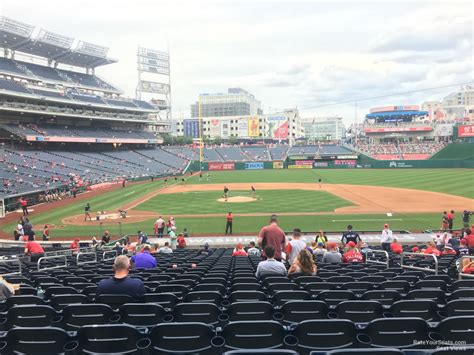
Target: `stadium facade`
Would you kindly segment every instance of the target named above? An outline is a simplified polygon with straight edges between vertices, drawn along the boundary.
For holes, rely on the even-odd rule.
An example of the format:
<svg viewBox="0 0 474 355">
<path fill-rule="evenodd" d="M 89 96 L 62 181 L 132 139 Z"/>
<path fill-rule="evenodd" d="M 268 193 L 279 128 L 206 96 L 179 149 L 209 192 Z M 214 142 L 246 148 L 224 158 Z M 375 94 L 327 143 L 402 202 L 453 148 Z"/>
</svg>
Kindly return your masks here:
<svg viewBox="0 0 474 355">
<path fill-rule="evenodd" d="M 304 118 L 302 120 L 302 126 L 304 133 L 304 137 L 308 142 L 325 141 L 339 141 L 345 138 L 346 130 L 342 117 L 336 117 L 326 117 Z"/>
</svg>

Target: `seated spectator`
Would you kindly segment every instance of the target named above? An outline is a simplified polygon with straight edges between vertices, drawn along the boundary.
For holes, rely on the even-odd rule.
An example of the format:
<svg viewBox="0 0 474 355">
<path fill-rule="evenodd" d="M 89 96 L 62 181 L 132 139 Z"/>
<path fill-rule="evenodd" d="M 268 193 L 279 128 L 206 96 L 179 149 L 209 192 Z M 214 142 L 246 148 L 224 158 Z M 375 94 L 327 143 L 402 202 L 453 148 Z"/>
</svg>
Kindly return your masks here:
<svg viewBox="0 0 474 355">
<path fill-rule="evenodd" d="M 316 265 L 314 261 L 310 252 L 303 248 L 298 254 L 293 263 L 288 270 L 288 274 L 301 273 L 307 275 L 315 275 L 317 270 Z"/>
<path fill-rule="evenodd" d="M 151 268 L 155 268 L 156 266 L 156 260 L 151 254 L 150 255 L 151 249 L 150 245 L 146 244 L 143 249 L 142 252 L 132 256 L 131 260 L 134 264 L 135 268 L 144 268 L 146 269 Z"/>
<path fill-rule="evenodd" d="M 35 262 L 40 258 L 44 256 L 44 250 L 41 245 L 37 242 L 33 240 L 34 241 L 28 241 L 25 245 L 24 250 L 24 254 L 30 256 L 30 261 Z"/>
<path fill-rule="evenodd" d="M 316 247 L 313 250 L 313 254 L 317 257 L 321 256 L 319 257 L 323 258 L 321 257 L 328 251 L 324 247 L 325 244 L 322 242 L 318 242 Z"/>
<path fill-rule="evenodd" d="M 411 249 L 412 254 L 413 253 L 420 253 L 420 251 L 419 247 L 415 246 Z"/>
<path fill-rule="evenodd" d="M 452 245 L 448 243 L 444 247 L 443 253 L 442 251 L 441 255 L 457 255 L 457 252 L 453 249 Z"/>
<path fill-rule="evenodd" d="M 120 242 L 116 242 L 114 248 L 111 250 L 115 250 L 117 253 L 117 255 L 122 255 L 123 253 L 125 248 L 124 248 Z"/>
<path fill-rule="evenodd" d="M 432 241 L 427 243 L 427 246 L 423 251 L 424 254 L 432 254 L 436 256 L 440 256 L 441 254 L 441 253 L 437 248 L 435 242 Z"/>
<path fill-rule="evenodd" d="M 360 250 L 362 254 L 364 254 L 368 252 L 372 251 L 372 250 L 368 245 L 366 242 L 362 242 L 361 245 L 361 250 Z"/>
<path fill-rule="evenodd" d="M 164 246 L 158 249 L 158 253 L 170 254 L 174 252 L 173 251 L 171 248 L 170 249 L 169 242 L 165 242 Z"/>
<path fill-rule="evenodd" d="M 114 270 L 114 276 L 108 279 L 101 280 L 98 284 L 96 292 L 97 296 L 104 294 L 122 294 L 129 295 L 138 301 L 142 299 L 145 293 L 145 287 L 141 279 L 129 278 L 130 261 L 128 257 L 124 255 L 116 257 L 113 268 Z"/>
<path fill-rule="evenodd" d="M 260 249 L 257 248 L 255 242 L 251 241 L 250 243 L 249 241 L 249 247 L 247 251 L 248 255 L 251 256 L 261 256 L 261 252 Z"/>
<path fill-rule="evenodd" d="M 108 230 L 105 230 L 101 240 L 101 245 L 103 246 L 109 243 L 111 238 L 111 237 Z"/>
<path fill-rule="evenodd" d="M 474 274 L 474 260 L 464 259 L 463 263 L 462 272 L 462 273 L 469 274 Z"/>
<path fill-rule="evenodd" d="M 209 248 L 209 244 L 207 243 L 205 243 L 203 247 L 203 249 L 199 250 L 198 255 L 210 255 L 214 252 L 210 249 Z"/>
<path fill-rule="evenodd" d="M 75 238 L 72 243 L 71 242 L 70 249 L 74 252 L 80 251 L 79 250 L 80 244 L 80 240 L 79 238 Z"/>
<path fill-rule="evenodd" d="M 248 256 L 248 253 L 244 250 L 244 246 L 240 243 L 238 244 L 237 244 L 235 249 L 234 250 L 232 254 L 233 258 L 235 256 Z"/>
<path fill-rule="evenodd" d="M 286 246 L 285 251 L 286 257 L 290 265 L 294 264 L 293 263 L 300 251 L 305 249 L 306 247 L 306 243 L 300 239 L 301 237 L 301 230 L 297 228 L 296 227 L 293 231 L 293 239 L 288 242 Z"/>
<path fill-rule="evenodd" d="M 451 244 L 454 250 L 458 250 L 460 246 L 460 244 L 459 233 L 454 233 L 448 241 L 449 244 Z"/>
<path fill-rule="evenodd" d="M 177 238 L 177 248 L 179 249 L 183 249 L 187 246 L 186 241 L 183 233 L 180 233 Z"/>
<path fill-rule="evenodd" d="M 267 258 L 265 261 L 261 261 L 257 266 L 256 277 L 258 278 L 264 275 L 287 276 L 287 271 L 285 266 L 282 262 L 278 261 L 274 258 L 275 256 L 275 247 L 269 245 L 264 248 L 264 253 Z"/>
<path fill-rule="evenodd" d="M 403 249 L 402 244 L 398 243 L 397 239 L 395 237 L 390 245 L 390 249 L 393 253 L 397 254 L 401 254 L 403 251 Z"/>
<path fill-rule="evenodd" d="M 339 250 L 337 243 L 333 242 L 328 242 L 327 244 L 328 252 L 323 255 L 322 262 L 325 263 L 341 263 L 342 259 L 342 256 Z"/>
<path fill-rule="evenodd" d="M 465 240 L 464 238 L 460 240 L 460 246 L 458 250 L 460 256 L 461 255 L 469 255 L 469 247 L 468 249 L 466 238 Z"/>
<path fill-rule="evenodd" d="M 345 246 L 347 247 L 346 251 L 343 256 L 343 262 L 346 263 L 356 263 L 363 262 L 363 256 L 356 247 L 356 243 L 352 241 L 351 241 Z"/>
<path fill-rule="evenodd" d="M 2 277 L 0 275 L 0 301 L 3 301 L 12 296 L 15 294 L 15 289 L 19 289 L 20 285 L 18 284 L 12 284 L 8 282 Z"/>
</svg>

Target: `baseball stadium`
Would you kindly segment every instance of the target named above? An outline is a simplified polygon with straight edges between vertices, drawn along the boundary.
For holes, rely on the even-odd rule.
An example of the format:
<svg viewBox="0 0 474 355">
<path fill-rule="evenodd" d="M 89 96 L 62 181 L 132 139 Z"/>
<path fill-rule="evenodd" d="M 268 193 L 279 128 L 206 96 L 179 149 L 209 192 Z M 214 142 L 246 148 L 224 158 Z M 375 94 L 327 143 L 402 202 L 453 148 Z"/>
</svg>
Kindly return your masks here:
<svg viewBox="0 0 474 355">
<path fill-rule="evenodd" d="M 135 98 L 129 98 L 111 79 L 97 75 L 96 69 L 117 64 L 106 47 L 42 29 L 22 21 L 2 16 L 0 20 L 0 235 L 0 354 L 350 354 L 472 354 L 474 350 L 474 225 L 471 219 L 474 209 L 474 88 L 464 84 L 454 97 L 466 96 L 462 104 L 429 103 L 401 105 L 396 95 L 383 97 L 394 105 L 372 106 L 363 116 L 363 121 L 344 128 L 342 118 L 302 118 L 297 108 L 266 114 L 254 96 L 242 88 L 230 88 L 225 93 L 203 94 L 192 104 L 190 118 L 172 118 L 170 52 L 141 47 L 137 51 L 138 84 Z"/>
</svg>

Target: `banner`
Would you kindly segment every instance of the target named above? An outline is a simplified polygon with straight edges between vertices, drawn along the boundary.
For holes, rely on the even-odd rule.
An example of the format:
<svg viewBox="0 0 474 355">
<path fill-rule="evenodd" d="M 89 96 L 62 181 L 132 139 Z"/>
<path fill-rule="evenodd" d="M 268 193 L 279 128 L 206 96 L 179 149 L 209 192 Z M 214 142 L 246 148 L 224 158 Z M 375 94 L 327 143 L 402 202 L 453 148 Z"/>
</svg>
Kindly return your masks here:
<svg viewBox="0 0 474 355">
<path fill-rule="evenodd" d="M 248 137 L 248 132 L 249 134 L 248 127 L 248 119 L 246 118 L 241 118 L 239 119 L 238 120 L 238 137 Z"/>
<path fill-rule="evenodd" d="M 248 137 L 259 137 L 260 135 L 259 123 L 259 119 L 257 118 L 249 118 L 248 121 Z"/>
<path fill-rule="evenodd" d="M 370 113 L 386 112 L 395 111 L 417 111 L 419 110 L 419 106 L 415 105 L 406 105 L 404 106 L 391 106 L 375 107 L 370 109 Z"/>
<path fill-rule="evenodd" d="M 213 171 L 234 170 L 235 170 L 235 164 L 233 163 L 214 163 L 210 162 L 209 164 L 208 162 L 208 170 Z"/>
<path fill-rule="evenodd" d="M 283 139 L 284 140 L 288 139 L 288 118 L 285 116 L 267 116 L 266 119 L 268 128 L 265 137 L 271 138 L 277 140 Z"/>
<path fill-rule="evenodd" d="M 162 94 L 168 94 L 170 90 L 170 86 L 167 84 L 160 83 L 156 82 L 142 80 L 140 81 L 141 89 L 142 91 L 146 92 Z"/>
<path fill-rule="evenodd" d="M 313 161 L 311 160 L 297 160 L 296 162 L 295 160 L 295 165 L 311 165 L 309 166 L 313 165 Z"/>
<path fill-rule="evenodd" d="M 264 169 L 264 163 L 262 162 L 248 162 L 246 163 L 245 164 L 245 170 L 260 170 Z"/>
<path fill-rule="evenodd" d="M 327 167 L 329 166 L 328 162 L 314 162 L 313 166 L 316 168 L 319 167 Z"/>
<path fill-rule="evenodd" d="M 116 143 L 118 144 L 123 143 L 140 144 L 157 143 L 157 139 L 142 139 L 128 138 L 130 139 L 122 138 L 104 138 L 82 137 L 74 137 L 68 136 L 64 137 L 58 136 L 35 136 L 27 135 L 26 138 L 27 141 L 57 142 L 65 142 L 88 143 Z"/>
<path fill-rule="evenodd" d="M 474 125 L 464 125 L 458 127 L 458 137 L 474 137 Z"/>
<path fill-rule="evenodd" d="M 209 130 L 208 132 L 209 136 L 214 137 L 219 137 L 221 133 L 220 125 L 220 121 L 217 119 L 211 119 L 209 122 Z"/>
<path fill-rule="evenodd" d="M 357 162 L 356 160 L 335 160 L 334 163 L 334 165 L 339 166 L 345 165 L 348 166 L 355 166 Z"/>
<path fill-rule="evenodd" d="M 224 139 L 228 139 L 230 134 L 230 121 L 228 120 L 224 120 L 220 121 L 221 126 L 221 130 L 220 137 Z"/>
<path fill-rule="evenodd" d="M 288 169 L 312 169 L 313 166 L 311 165 L 288 165 Z"/>
<path fill-rule="evenodd" d="M 184 119 L 183 122 L 183 133 L 185 137 L 199 138 L 199 121 L 194 119 Z"/>
<path fill-rule="evenodd" d="M 364 128 L 364 132 L 367 133 L 380 133 L 399 132 L 415 132 L 432 131 L 433 129 L 432 127 L 426 126 L 424 127 L 397 127 L 377 128 Z"/>
<path fill-rule="evenodd" d="M 289 159 L 292 160 L 303 160 L 308 159 L 308 156 L 296 155 L 292 156 L 289 156 Z"/>
<path fill-rule="evenodd" d="M 273 169 L 283 169 L 284 167 L 284 163 L 281 161 L 274 161 L 273 164 Z"/>
</svg>

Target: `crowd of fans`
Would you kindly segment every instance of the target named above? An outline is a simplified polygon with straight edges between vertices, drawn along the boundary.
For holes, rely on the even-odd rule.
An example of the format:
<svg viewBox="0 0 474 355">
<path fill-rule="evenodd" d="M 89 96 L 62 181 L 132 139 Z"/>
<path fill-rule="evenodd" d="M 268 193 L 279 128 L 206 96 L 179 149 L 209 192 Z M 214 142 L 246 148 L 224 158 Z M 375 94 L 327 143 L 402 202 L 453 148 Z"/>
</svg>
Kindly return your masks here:
<svg viewBox="0 0 474 355">
<path fill-rule="evenodd" d="M 358 141 L 354 146 L 361 151 L 376 158 L 382 156 L 393 156 L 393 158 L 403 159 L 412 154 L 421 155 L 425 155 L 428 157 L 434 154 L 440 150 L 446 145 L 442 142 L 429 142 L 407 143 L 400 143 L 396 142 L 386 143 L 368 143 L 364 141 Z"/>
</svg>

